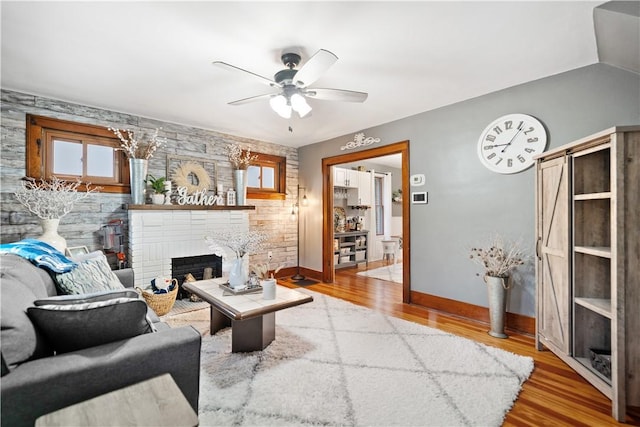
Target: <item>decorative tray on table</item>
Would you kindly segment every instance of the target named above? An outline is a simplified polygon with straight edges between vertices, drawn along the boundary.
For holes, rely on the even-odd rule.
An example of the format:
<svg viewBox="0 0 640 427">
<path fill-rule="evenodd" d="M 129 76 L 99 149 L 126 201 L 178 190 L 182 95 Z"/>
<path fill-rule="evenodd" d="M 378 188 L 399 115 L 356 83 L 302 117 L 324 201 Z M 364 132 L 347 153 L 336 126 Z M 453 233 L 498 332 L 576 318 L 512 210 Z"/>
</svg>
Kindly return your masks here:
<svg viewBox="0 0 640 427">
<path fill-rule="evenodd" d="M 254 285 L 248 285 L 241 289 L 235 289 L 231 287 L 228 282 L 223 284 L 219 284 L 219 287 L 228 292 L 234 295 L 238 295 L 255 293 L 262 292 L 262 286 L 258 284 Z"/>
</svg>

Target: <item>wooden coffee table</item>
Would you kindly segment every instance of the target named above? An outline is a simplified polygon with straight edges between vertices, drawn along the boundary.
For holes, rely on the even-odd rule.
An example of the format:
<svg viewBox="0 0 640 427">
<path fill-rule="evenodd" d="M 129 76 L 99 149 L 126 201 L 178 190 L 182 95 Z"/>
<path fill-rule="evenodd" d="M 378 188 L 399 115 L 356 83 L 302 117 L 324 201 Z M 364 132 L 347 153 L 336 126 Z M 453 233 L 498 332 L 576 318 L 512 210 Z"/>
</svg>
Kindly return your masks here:
<svg viewBox="0 0 640 427">
<path fill-rule="evenodd" d="M 247 352 L 263 350 L 275 339 L 275 312 L 284 309 L 313 301 L 313 297 L 296 290 L 276 285 L 276 298 L 271 300 L 264 300 L 261 292 L 248 294 L 235 295 L 219 287 L 224 284 L 227 279 L 218 278 L 191 282 L 186 282 L 182 285 L 186 290 L 196 295 L 211 305 L 210 331 L 212 335 L 224 328 L 231 326 L 232 330 L 232 352 Z"/>
</svg>

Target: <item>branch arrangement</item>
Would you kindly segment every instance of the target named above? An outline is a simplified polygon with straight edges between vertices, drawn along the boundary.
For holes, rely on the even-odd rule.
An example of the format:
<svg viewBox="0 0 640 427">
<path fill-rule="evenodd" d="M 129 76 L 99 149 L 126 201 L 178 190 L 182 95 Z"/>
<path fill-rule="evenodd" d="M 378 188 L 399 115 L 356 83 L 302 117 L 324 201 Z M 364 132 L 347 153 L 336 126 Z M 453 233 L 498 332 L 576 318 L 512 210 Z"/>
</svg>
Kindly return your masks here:
<svg viewBox="0 0 640 427">
<path fill-rule="evenodd" d="M 86 192 L 78 192 L 77 188 L 82 184 L 79 180 L 76 182 L 63 181 L 54 176 L 50 182 L 43 180 L 38 181 L 32 178 L 27 178 L 14 194 L 17 199 L 31 212 L 42 219 L 57 219 L 61 218 L 72 211 L 75 203 L 90 196 L 93 193 L 98 191 L 101 187 L 96 187 L 90 188 L 89 182 L 86 186 Z"/>
<path fill-rule="evenodd" d="M 228 158 L 234 169 L 246 170 L 250 165 L 252 161 L 257 160 L 258 155 L 252 155 L 250 149 L 243 149 L 239 144 L 235 143 L 228 146 Z"/>
<path fill-rule="evenodd" d="M 478 247 L 471 248 L 469 258 L 474 262 L 484 268 L 484 276 L 503 277 L 507 277 L 512 269 L 523 264 L 526 257 L 525 253 L 520 247 L 519 242 L 505 242 L 502 237 L 495 235 L 486 247 Z"/>
<path fill-rule="evenodd" d="M 226 252 L 230 251 L 234 253 L 237 258 L 241 258 L 245 255 L 255 253 L 263 249 L 268 238 L 268 235 L 262 232 L 253 230 L 243 231 L 236 229 L 230 229 L 221 231 L 210 237 L 205 237 L 206 242 L 215 255 L 220 256 L 224 256 Z"/>
<path fill-rule="evenodd" d="M 117 148 L 116 150 L 125 152 L 128 158 L 147 159 L 147 160 L 151 158 L 155 152 L 165 141 L 158 136 L 160 129 L 156 128 L 154 133 L 149 140 L 149 142 L 142 142 L 135 138 L 135 134 L 132 130 L 126 129 L 124 132 L 116 128 L 107 128 L 114 133 L 120 140 L 120 148 Z"/>
</svg>

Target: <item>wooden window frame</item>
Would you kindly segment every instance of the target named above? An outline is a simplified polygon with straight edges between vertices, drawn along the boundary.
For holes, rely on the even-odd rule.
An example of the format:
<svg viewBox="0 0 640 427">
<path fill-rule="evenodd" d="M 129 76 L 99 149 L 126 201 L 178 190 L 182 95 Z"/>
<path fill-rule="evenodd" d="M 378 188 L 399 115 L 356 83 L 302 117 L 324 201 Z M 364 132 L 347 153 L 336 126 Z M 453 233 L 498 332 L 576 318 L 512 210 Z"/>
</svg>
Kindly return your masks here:
<svg viewBox="0 0 640 427">
<path fill-rule="evenodd" d="M 47 134 L 57 134 L 61 132 L 68 135 L 75 134 L 78 139 L 85 140 L 89 139 L 92 144 L 107 146 L 111 148 L 121 147 L 117 137 L 105 127 L 94 125 L 84 124 L 58 119 L 26 114 L 26 176 L 36 179 L 50 180 L 51 176 L 47 172 L 47 166 L 52 159 L 52 154 L 48 152 Z M 98 182 L 102 192 L 109 193 L 130 193 L 129 174 L 129 163 L 125 154 L 118 150 L 114 157 L 117 167 L 115 178 L 119 182 L 111 183 Z M 59 175 L 61 179 L 73 180 L 75 177 Z M 86 191 L 85 181 L 77 190 Z"/>
<path fill-rule="evenodd" d="M 257 155 L 257 159 L 251 162 L 249 166 L 268 167 L 274 168 L 276 176 L 274 178 L 275 189 L 265 189 L 253 187 L 247 187 L 247 199 L 261 199 L 282 200 L 286 200 L 286 157 L 260 153 L 252 153 Z"/>
</svg>

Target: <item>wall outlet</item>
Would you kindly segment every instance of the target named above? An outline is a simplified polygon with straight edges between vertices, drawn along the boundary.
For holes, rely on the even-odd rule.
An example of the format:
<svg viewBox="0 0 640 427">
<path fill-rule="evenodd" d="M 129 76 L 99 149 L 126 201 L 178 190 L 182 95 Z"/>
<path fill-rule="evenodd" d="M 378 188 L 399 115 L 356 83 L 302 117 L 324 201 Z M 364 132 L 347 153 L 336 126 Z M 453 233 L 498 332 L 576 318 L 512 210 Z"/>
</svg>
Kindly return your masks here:
<svg viewBox="0 0 640 427">
<path fill-rule="evenodd" d="M 272 251 L 268 251 L 268 252 L 267 256 L 269 261 L 271 261 L 273 257 L 273 255 Z"/>
</svg>

